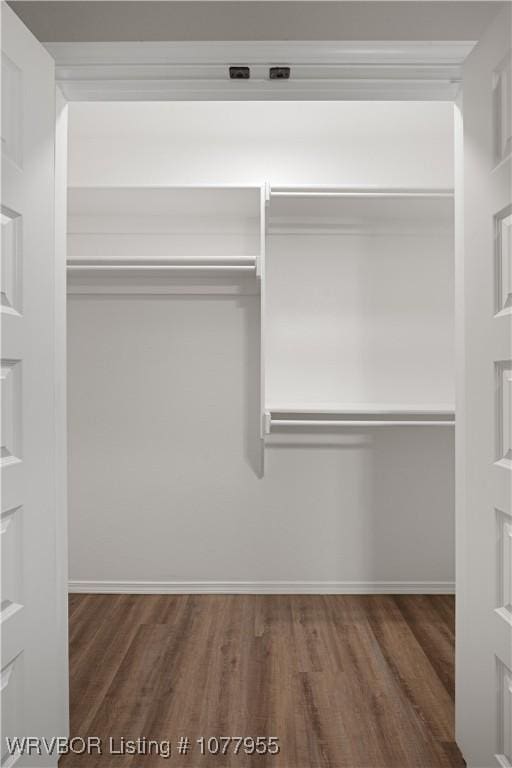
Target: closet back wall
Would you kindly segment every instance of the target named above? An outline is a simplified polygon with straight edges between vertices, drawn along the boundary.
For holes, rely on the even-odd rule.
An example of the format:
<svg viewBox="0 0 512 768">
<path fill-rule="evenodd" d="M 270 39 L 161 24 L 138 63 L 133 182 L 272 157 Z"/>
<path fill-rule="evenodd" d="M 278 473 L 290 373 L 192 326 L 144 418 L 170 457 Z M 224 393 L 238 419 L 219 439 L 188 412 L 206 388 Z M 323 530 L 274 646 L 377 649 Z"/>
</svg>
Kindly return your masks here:
<svg viewBox="0 0 512 768">
<path fill-rule="evenodd" d="M 454 488 L 453 429 L 445 427 L 374 428 L 355 433 L 274 442 L 265 449 L 265 476 L 259 477 L 259 296 L 249 289 L 240 295 L 70 295 L 68 308 L 70 548 L 71 589 L 145 591 L 444 591 L 452 589 L 454 576 Z M 252 184 L 325 185 L 444 188 L 453 186 L 452 105 L 431 103 L 187 103 L 70 104 L 69 183 L 71 187 Z"/>
</svg>

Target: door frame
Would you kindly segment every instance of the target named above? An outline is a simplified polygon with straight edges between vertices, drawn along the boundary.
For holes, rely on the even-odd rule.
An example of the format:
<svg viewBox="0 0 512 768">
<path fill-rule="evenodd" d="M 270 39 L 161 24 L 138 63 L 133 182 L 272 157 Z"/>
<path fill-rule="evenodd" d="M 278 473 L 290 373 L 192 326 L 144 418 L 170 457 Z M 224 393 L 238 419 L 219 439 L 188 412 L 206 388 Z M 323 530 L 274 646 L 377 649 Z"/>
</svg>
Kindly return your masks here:
<svg viewBox="0 0 512 768">
<path fill-rule="evenodd" d="M 170 100 L 372 100 L 456 101 L 462 81 L 462 65 L 477 40 L 436 42 L 400 41 L 254 41 L 126 42 L 61 42 L 44 44 L 56 62 L 56 80 L 67 101 Z M 251 66 L 250 80 L 229 80 L 227 67 L 234 64 Z M 268 79 L 271 65 L 286 65 L 292 68 L 292 78 L 285 81 Z"/>
<path fill-rule="evenodd" d="M 464 62 L 478 40 L 440 42 L 394 41 L 349 42 L 327 41 L 238 41 L 146 42 L 72 42 L 48 43 L 44 46 L 56 60 L 56 84 L 65 101 L 124 101 L 283 100 L 448 101 L 454 104 L 455 166 L 455 294 L 456 429 L 455 436 L 456 499 L 455 511 L 456 533 L 456 550 L 460 552 L 465 524 L 464 493 L 464 394 L 464 272 L 462 71 Z M 247 64 L 252 68 L 250 81 L 230 80 L 227 74 L 230 64 Z M 269 80 L 268 70 L 271 65 L 289 65 L 292 69 L 292 80 L 284 81 Z M 64 157 L 67 150 L 67 127 L 57 131 L 57 155 Z M 61 211 L 56 230 L 64 236 L 65 218 L 61 190 L 59 203 Z M 67 523 L 64 515 L 62 536 L 67 537 Z M 61 493 L 66 493 L 66 483 L 63 477 Z M 65 295 L 65 282 L 60 289 Z"/>
<path fill-rule="evenodd" d="M 67 196 L 68 109 L 66 100 L 57 84 L 55 96 L 55 253 L 54 261 L 55 271 L 54 320 L 55 344 L 55 416 L 54 420 L 55 434 L 55 454 L 57 471 L 55 497 L 57 528 L 57 552 L 61 554 L 56 563 L 56 575 L 60 600 L 57 612 L 57 620 L 59 624 L 59 655 L 63 677 L 61 684 L 68 692 L 61 700 L 61 722 L 66 725 L 65 736 L 69 736 L 68 621 L 68 596 L 69 586 L 68 557 L 67 450 L 67 318 Z"/>
</svg>

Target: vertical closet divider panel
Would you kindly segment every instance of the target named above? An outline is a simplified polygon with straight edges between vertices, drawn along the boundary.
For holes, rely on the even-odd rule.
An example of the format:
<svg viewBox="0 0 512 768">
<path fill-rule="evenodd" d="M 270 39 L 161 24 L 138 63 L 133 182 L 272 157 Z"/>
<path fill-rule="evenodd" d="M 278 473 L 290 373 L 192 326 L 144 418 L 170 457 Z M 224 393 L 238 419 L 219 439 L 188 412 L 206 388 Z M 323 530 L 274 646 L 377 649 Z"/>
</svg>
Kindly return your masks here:
<svg viewBox="0 0 512 768">
<path fill-rule="evenodd" d="M 260 280 L 260 420 L 260 454 L 261 458 L 260 475 L 264 476 L 265 464 L 265 435 L 268 430 L 265 400 L 266 394 L 266 356 L 265 333 L 266 311 L 266 263 L 267 241 L 267 228 L 268 212 L 270 201 L 270 184 L 264 183 L 260 191 L 260 252 L 258 262 L 259 266 L 258 273 Z"/>
</svg>

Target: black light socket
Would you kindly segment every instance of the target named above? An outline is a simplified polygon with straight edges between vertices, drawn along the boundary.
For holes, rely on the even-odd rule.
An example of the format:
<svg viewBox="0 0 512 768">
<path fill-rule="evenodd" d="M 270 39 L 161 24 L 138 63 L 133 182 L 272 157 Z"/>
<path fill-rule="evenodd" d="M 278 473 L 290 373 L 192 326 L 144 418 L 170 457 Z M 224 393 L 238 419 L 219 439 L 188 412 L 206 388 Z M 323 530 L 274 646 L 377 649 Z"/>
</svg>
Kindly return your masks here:
<svg viewBox="0 0 512 768">
<path fill-rule="evenodd" d="M 274 66 L 269 68 L 269 79 L 290 79 L 290 66 Z"/>
<path fill-rule="evenodd" d="M 229 73 L 230 79 L 250 79 L 250 68 L 247 66 L 241 66 L 235 65 L 229 67 Z"/>
</svg>

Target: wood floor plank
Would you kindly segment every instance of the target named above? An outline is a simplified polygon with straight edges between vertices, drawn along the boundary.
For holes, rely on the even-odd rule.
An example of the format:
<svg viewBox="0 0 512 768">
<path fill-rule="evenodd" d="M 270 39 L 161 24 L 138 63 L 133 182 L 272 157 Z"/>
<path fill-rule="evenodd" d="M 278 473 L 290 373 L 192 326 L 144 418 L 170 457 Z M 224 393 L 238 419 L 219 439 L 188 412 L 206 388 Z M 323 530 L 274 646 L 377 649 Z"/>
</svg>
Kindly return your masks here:
<svg viewBox="0 0 512 768">
<path fill-rule="evenodd" d="M 420 717 L 425 721 L 437 740 L 441 742 L 450 741 L 454 730 L 453 712 L 449 693 L 441 682 L 408 623 L 404 621 L 393 597 L 387 596 L 379 596 L 368 599 L 368 611 L 370 624 L 389 668 L 397 678 L 401 690 L 408 698 Z"/>
<path fill-rule="evenodd" d="M 455 694 L 454 687 L 454 655 L 453 651 L 455 639 L 453 629 L 454 616 L 446 613 L 443 609 L 446 602 L 441 600 L 436 595 L 432 600 L 426 597 L 406 595 L 408 596 L 396 596 L 395 601 L 410 629 L 451 698 L 453 699 Z"/>
<path fill-rule="evenodd" d="M 346 686 L 350 686 L 352 700 L 357 703 L 358 719 L 354 719 L 352 730 L 364 728 L 357 742 L 365 744 L 364 731 L 371 733 L 371 741 L 382 753 L 379 759 L 381 766 L 437 764 L 440 751 L 432 741 L 424 725 L 391 666 L 375 634 L 375 628 L 371 620 L 372 608 L 371 598 L 359 597 L 352 600 L 367 620 L 349 621 L 344 623 L 342 635 L 338 644 L 342 660 L 342 675 Z M 359 753 L 358 761 L 364 760 L 364 753 Z M 396 648 L 398 654 L 408 649 Z"/>
<path fill-rule="evenodd" d="M 108 747 L 108 737 L 171 740 L 174 753 L 169 760 L 157 755 L 67 755 L 61 759 L 60 768 L 334 768 L 462 768 L 464 763 L 454 741 L 453 725 L 454 625 L 454 599 L 448 596 L 393 596 L 124 595 L 73 595 L 70 599 L 71 735 L 100 736 Z M 266 736 L 278 736 L 282 752 L 275 756 L 200 755 L 195 740 L 202 736 Z M 176 753 L 176 741 L 181 735 L 192 739 L 192 753 L 181 756 Z"/>
<path fill-rule="evenodd" d="M 79 727 L 88 731 L 92 728 L 99 708 L 105 704 L 109 689 L 140 625 L 145 620 L 153 622 L 159 618 L 159 596 L 109 595 L 89 596 L 89 602 L 83 601 L 89 608 L 89 623 L 86 630 L 84 624 L 84 617 L 80 613 L 80 626 L 81 642 L 76 638 L 70 645 L 70 682 L 72 690 L 80 690 L 81 695 L 71 707 L 71 728 Z M 78 634 L 73 627 L 73 635 Z"/>
</svg>

